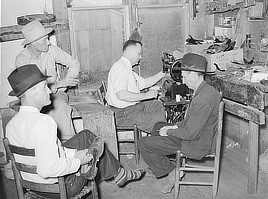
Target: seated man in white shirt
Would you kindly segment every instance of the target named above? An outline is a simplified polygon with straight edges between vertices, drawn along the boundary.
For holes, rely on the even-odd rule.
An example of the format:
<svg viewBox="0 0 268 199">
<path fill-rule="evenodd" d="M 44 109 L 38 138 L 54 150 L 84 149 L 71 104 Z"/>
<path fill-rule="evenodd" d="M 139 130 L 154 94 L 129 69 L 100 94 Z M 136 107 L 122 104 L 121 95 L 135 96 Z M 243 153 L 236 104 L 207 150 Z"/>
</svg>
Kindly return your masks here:
<svg viewBox="0 0 268 199">
<path fill-rule="evenodd" d="M 120 126 L 130 126 L 136 124 L 138 128 L 146 132 L 151 132 L 154 126 L 154 124 L 160 121 L 165 122 L 165 113 L 163 105 L 158 101 L 153 99 L 157 99 L 158 91 L 156 90 L 150 90 L 145 93 L 141 93 L 140 91 L 145 88 L 149 88 L 155 84 L 164 77 L 164 73 L 160 72 L 153 76 L 146 78 L 140 76 L 132 70 L 133 66 L 138 64 L 141 58 L 142 50 L 142 43 L 139 41 L 129 40 L 124 43 L 123 49 L 123 54 L 121 58 L 112 66 L 109 72 L 108 79 L 108 86 L 107 90 L 106 99 L 111 108 L 115 113 L 116 124 Z"/>
<path fill-rule="evenodd" d="M 54 120 L 57 124 L 59 138 L 63 141 L 67 140 L 73 136 L 76 132 L 71 118 L 72 109 L 67 102 L 69 101 L 68 96 L 66 92 L 69 87 L 77 86 L 78 82 L 78 76 L 80 69 L 80 63 L 70 55 L 55 45 L 52 45 L 50 42 L 49 35 L 53 32 L 53 28 L 45 28 L 37 19 L 25 25 L 22 29 L 22 33 L 25 39 L 22 43 L 22 45 L 24 48 L 17 56 L 15 60 L 16 69 L 17 68 L 23 65 L 30 64 L 36 64 L 40 71 L 44 74 L 50 76 L 47 81 L 52 92 L 51 97 L 52 103 L 48 106 L 44 107 L 41 112 L 49 114 Z M 66 72 L 66 76 L 64 77 L 59 69 L 58 64 L 65 68 Z"/>
<path fill-rule="evenodd" d="M 144 172 L 142 169 L 126 171 L 120 164 L 110 151 L 104 147 L 102 138 L 98 137 L 88 130 L 84 130 L 75 135 L 63 144 L 57 137 L 57 124 L 50 115 L 39 113 L 43 106 L 47 106 L 51 103 L 50 96 L 51 92 L 47 85 L 47 80 L 48 76 L 43 75 L 35 64 L 27 64 L 16 69 L 8 76 L 8 80 L 13 90 L 8 95 L 17 96 L 21 101 L 21 106 L 18 114 L 13 117 L 7 125 L 6 130 L 6 136 L 9 140 L 11 144 L 35 150 L 35 158 L 15 157 L 21 163 L 37 165 L 37 175 L 25 175 L 22 172 L 22 177 L 29 181 L 52 184 L 57 182 L 57 176 L 66 176 L 66 186 L 68 198 L 72 197 L 81 191 L 88 179 L 91 179 L 96 172 L 96 164 L 92 164 L 92 159 L 96 160 L 99 159 L 98 170 L 98 174 L 101 180 L 107 180 L 113 178 L 116 184 L 120 187 L 125 185 L 127 181 L 139 179 Z M 55 197 L 48 193 L 44 196 L 51 197 Z"/>
</svg>

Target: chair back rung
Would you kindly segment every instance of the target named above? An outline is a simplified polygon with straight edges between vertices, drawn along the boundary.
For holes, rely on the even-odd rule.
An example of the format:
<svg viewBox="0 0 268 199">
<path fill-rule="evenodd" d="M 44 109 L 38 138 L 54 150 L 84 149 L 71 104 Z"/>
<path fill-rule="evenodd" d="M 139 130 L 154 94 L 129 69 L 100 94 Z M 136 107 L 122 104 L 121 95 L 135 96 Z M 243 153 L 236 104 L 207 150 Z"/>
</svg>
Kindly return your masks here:
<svg viewBox="0 0 268 199">
<path fill-rule="evenodd" d="M 37 174 L 37 167 L 32 165 L 28 165 L 21 163 L 15 162 L 16 166 L 18 169 L 19 170 L 23 172 L 34 174 Z"/>
<path fill-rule="evenodd" d="M 203 167 L 205 168 L 180 168 L 180 170 L 185 171 L 189 171 L 204 172 L 214 172 L 214 168 L 209 168 Z"/>
<path fill-rule="evenodd" d="M 213 186 L 213 182 L 209 183 L 210 182 L 193 182 L 189 181 L 185 182 L 184 181 L 180 181 L 179 184 L 184 185 L 193 185 L 208 186 Z"/>
<path fill-rule="evenodd" d="M 23 180 L 20 181 L 22 186 L 23 187 L 27 189 L 28 188 L 33 191 L 45 192 L 52 193 L 57 193 L 61 192 L 59 190 L 59 186 L 55 186 L 55 184 L 46 184 L 34 183 L 29 181 Z"/>
<path fill-rule="evenodd" d="M 22 155 L 23 156 L 30 156 L 34 157 L 35 155 L 35 150 L 33 149 L 28 149 L 23 147 L 19 147 L 14 145 L 9 144 L 10 151 L 14 154 Z"/>
<path fill-rule="evenodd" d="M 201 168 L 210 169 L 214 169 L 214 167 L 210 166 L 194 165 L 189 164 L 185 164 L 185 167 L 192 168 Z"/>
<path fill-rule="evenodd" d="M 123 151 L 118 153 L 121 155 L 126 155 L 130 154 L 135 155 L 135 152 L 133 151 Z"/>
<path fill-rule="evenodd" d="M 134 141 L 134 139 L 129 139 L 119 140 L 118 138 L 118 143 L 133 143 Z"/>
</svg>

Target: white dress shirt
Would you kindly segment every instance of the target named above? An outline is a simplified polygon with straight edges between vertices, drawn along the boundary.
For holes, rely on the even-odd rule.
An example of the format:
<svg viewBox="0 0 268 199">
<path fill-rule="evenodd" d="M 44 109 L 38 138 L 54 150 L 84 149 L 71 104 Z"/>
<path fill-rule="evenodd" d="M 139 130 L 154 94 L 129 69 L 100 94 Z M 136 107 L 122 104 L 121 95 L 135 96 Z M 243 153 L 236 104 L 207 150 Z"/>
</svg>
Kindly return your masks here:
<svg viewBox="0 0 268 199">
<path fill-rule="evenodd" d="M 68 149 L 63 147 L 60 141 L 57 137 L 57 126 L 54 120 L 48 115 L 40 113 L 38 109 L 34 107 L 30 106 L 21 106 L 18 114 L 14 116 L 11 120 L 7 125 L 6 130 L 6 137 L 9 139 L 10 143 L 14 145 L 31 149 L 35 149 L 35 157 L 15 156 L 16 160 L 22 163 L 28 164 L 37 165 L 37 171 L 38 175 L 34 174 L 29 174 L 22 172 L 22 177 L 27 180 L 40 183 L 57 183 L 57 177 L 72 173 L 77 172 L 80 166 L 80 161 L 78 158 L 74 158 L 75 149 Z"/>
<path fill-rule="evenodd" d="M 145 88 L 145 82 L 144 78 L 143 78 L 133 71 L 132 72 L 132 67 L 130 61 L 124 57 L 121 57 L 112 67 L 109 72 L 108 79 L 108 86 L 107 90 L 106 99 L 109 105 L 119 108 L 124 108 L 135 104 L 139 102 L 140 101 L 134 102 L 121 101 L 116 94 L 118 91 L 125 90 L 135 93 L 140 93 L 140 89 L 141 90 Z"/>
</svg>

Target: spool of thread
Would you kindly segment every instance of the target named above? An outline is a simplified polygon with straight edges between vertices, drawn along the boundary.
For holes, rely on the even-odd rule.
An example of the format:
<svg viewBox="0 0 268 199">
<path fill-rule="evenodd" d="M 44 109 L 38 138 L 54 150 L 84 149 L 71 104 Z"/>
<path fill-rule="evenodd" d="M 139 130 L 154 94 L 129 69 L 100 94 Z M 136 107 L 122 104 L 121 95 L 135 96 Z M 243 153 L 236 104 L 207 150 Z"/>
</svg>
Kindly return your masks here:
<svg viewBox="0 0 268 199">
<path fill-rule="evenodd" d="M 176 102 L 180 102 L 181 98 L 181 95 L 177 94 L 176 97 Z"/>
</svg>

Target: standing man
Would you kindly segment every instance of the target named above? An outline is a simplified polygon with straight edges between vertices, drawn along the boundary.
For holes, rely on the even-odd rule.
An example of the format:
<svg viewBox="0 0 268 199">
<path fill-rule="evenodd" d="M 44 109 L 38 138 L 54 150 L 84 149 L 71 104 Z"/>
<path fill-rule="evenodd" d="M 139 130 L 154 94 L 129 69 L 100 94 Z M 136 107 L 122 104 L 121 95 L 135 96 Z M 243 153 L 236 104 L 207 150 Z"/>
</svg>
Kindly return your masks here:
<svg viewBox="0 0 268 199">
<path fill-rule="evenodd" d="M 68 104 L 68 97 L 65 91 L 68 87 L 72 87 L 77 85 L 78 81 L 78 74 L 80 70 L 80 65 L 78 61 L 68 54 L 56 46 L 51 44 L 49 40 L 49 34 L 54 30 L 51 28 L 44 28 L 41 23 L 37 20 L 36 20 L 29 23 L 23 27 L 22 32 L 25 38 L 22 44 L 24 48 L 17 56 L 15 62 L 16 68 L 26 64 L 36 64 L 43 74 L 51 77 L 47 80 L 50 88 L 53 94 L 51 96 L 52 100 L 52 104 L 44 109 L 43 108 L 43 112 L 48 114 L 53 117 L 57 124 L 59 133 L 62 140 L 66 140 L 73 136 L 75 132 L 71 118 L 72 108 Z M 66 77 L 60 80 L 60 72 L 55 64 L 60 64 L 68 69 Z"/>
<path fill-rule="evenodd" d="M 204 79 L 204 75 L 206 74 L 207 62 L 204 57 L 196 54 L 189 53 L 183 56 L 181 69 L 183 81 L 188 87 L 194 91 L 192 100 L 185 116 L 184 120 L 174 125 L 161 122 L 156 123 L 151 137 L 143 137 L 138 140 L 138 149 L 143 157 L 143 158 L 156 177 L 159 178 L 168 174 L 166 186 L 163 188 L 162 192 L 166 193 L 171 192 L 175 182 L 175 164 L 171 162 L 167 156 L 176 153 L 176 151 L 180 149 L 182 153 L 191 158 L 196 159 L 202 159 L 205 155 L 209 154 L 215 150 L 215 143 L 219 106 L 221 99 L 220 93 L 213 87 L 208 84 Z"/>
<path fill-rule="evenodd" d="M 50 115 L 39 113 L 43 106 L 47 106 L 51 103 L 50 96 L 51 91 L 47 86 L 47 80 L 49 77 L 42 74 L 35 64 L 27 64 L 16 69 L 8 76 L 8 80 L 13 90 L 11 91 L 9 95 L 18 97 L 21 102 L 21 106 L 19 112 L 11 119 L 6 128 L 6 136 L 9 140 L 11 144 L 22 147 L 35 150 L 35 157 L 33 158 L 19 156 L 15 157 L 21 163 L 37 165 L 37 174 L 30 174 L 22 173 L 22 177 L 26 180 L 39 183 L 52 184 L 57 182 L 57 176 L 66 176 L 66 186 L 68 198 L 72 197 L 81 191 L 88 179 L 95 178 L 97 160 L 100 158 L 98 166 L 99 175 L 101 180 L 107 180 L 113 178 L 115 183 L 120 187 L 125 185 L 127 181 L 139 179 L 143 173 L 143 169 L 137 170 L 131 170 L 127 171 L 120 166 L 120 162 L 116 159 L 110 151 L 104 147 L 102 138 L 97 136 L 88 130 L 84 130 L 78 133 L 68 140 L 63 145 L 57 136 L 57 125 Z M 96 161 L 90 161 L 94 158 Z"/>
<path fill-rule="evenodd" d="M 108 79 L 108 86 L 107 90 L 106 99 L 111 108 L 115 113 L 116 124 L 120 126 L 130 126 L 136 124 L 138 128 L 146 132 L 151 132 L 155 123 L 161 121 L 166 121 L 164 107 L 160 102 L 156 100 L 158 93 L 158 91 L 152 89 L 145 93 L 141 93 L 140 91 L 145 88 L 149 88 L 155 84 L 164 77 L 165 73 L 160 72 L 153 76 L 146 78 L 140 76 L 132 70 L 132 67 L 137 64 L 138 64 L 141 58 L 142 50 L 142 45 L 140 41 L 129 40 L 124 43 L 123 49 L 123 55 L 111 68 L 109 72 Z"/>
</svg>

